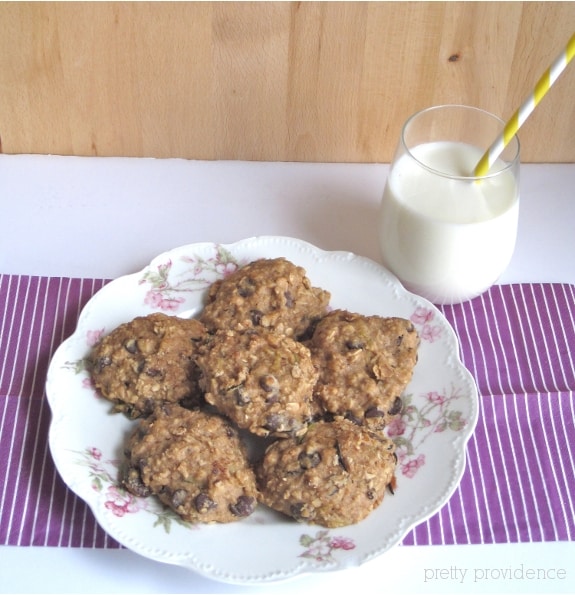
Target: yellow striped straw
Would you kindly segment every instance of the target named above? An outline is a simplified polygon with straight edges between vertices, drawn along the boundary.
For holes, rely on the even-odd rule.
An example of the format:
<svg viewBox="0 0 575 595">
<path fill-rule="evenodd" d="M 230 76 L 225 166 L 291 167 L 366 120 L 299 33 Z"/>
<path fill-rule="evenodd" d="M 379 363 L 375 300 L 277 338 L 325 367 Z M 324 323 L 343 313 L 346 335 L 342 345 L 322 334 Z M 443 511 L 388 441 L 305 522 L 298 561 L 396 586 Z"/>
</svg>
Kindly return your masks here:
<svg viewBox="0 0 575 595">
<path fill-rule="evenodd" d="M 501 134 L 488 149 L 478 163 L 474 171 L 474 176 L 480 177 L 486 174 L 525 121 L 542 99 L 575 55 L 575 32 L 565 48 L 538 81 L 533 91 L 506 124 Z"/>
</svg>

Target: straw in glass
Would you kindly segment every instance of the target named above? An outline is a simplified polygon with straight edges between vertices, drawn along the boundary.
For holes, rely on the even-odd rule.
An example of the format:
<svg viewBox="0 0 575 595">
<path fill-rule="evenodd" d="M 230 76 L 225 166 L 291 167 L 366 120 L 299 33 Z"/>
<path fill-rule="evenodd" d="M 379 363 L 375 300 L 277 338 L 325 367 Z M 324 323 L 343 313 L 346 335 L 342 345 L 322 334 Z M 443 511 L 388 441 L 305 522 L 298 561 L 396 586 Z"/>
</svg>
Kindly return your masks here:
<svg viewBox="0 0 575 595">
<path fill-rule="evenodd" d="M 502 132 L 484 154 L 474 170 L 474 176 L 479 177 L 486 175 L 494 163 L 525 121 L 542 99 L 575 55 L 575 34 L 573 34 L 562 52 L 540 78 L 532 92 L 507 123 Z"/>
</svg>

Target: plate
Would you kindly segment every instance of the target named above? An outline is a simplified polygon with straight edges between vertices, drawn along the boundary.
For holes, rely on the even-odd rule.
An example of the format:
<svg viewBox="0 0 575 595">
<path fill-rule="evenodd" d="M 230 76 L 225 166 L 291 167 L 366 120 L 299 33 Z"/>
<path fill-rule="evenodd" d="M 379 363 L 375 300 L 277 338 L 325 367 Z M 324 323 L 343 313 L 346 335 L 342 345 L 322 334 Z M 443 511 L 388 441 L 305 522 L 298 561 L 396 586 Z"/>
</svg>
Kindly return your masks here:
<svg viewBox="0 0 575 595">
<path fill-rule="evenodd" d="M 263 584 L 289 579 L 303 574 L 339 570 L 368 562 L 398 544 L 409 530 L 438 511 L 454 492 L 465 468 L 465 446 L 474 429 L 478 414 L 477 386 L 459 358 L 459 343 L 447 320 L 431 303 L 405 290 L 396 278 L 374 261 L 346 252 L 327 252 L 298 239 L 266 236 L 247 239 L 233 244 L 200 243 L 183 246 L 160 255 L 140 272 L 113 280 L 93 296 L 82 311 L 75 332 L 56 350 L 47 375 L 47 395 L 52 414 L 48 443 L 57 468 L 67 486 L 88 504 L 102 528 L 122 545 L 147 558 L 187 568 L 212 579 L 233 584 Z M 297 523 L 260 505 L 250 517 L 234 523 L 219 525 L 190 525 L 152 498 L 137 498 L 124 491 L 118 484 L 118 468 L 122 459 L 123 444 L 136 423 L 110 411 L 110 404 L 94 391 L 84 360 L 98 339 L 125 321 L 157 311 L 188 317 L 199 314 L 209 284 L 255 259 L 282 256 L 305 268 L 312 284 L 331 291 L 331 306 L 369 315 L 400 316 L 412 320 L 421 335 L 421 345 L 413 379 L 405 391 L 403 412 L 387 428 L 396 445 L 398 457 L 396 494 L 387 494 L 378 509 L 356 525 L 334 529 Z"/>
</svg>

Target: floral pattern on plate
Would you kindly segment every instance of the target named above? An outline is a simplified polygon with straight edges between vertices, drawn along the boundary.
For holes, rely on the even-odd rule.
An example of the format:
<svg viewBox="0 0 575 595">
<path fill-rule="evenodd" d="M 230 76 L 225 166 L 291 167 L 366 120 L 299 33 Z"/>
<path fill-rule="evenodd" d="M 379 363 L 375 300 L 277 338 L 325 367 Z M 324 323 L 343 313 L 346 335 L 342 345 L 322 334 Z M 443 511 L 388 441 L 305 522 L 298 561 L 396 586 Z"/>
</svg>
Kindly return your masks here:
<svg viewBox="0 0 575 595">
<path fill-rule="evenodd" d="M 309 558 L 318 562 L 333 562 L 337 559 L 335 556 L 338 550 L 349 551 L 355 549 L 355 544 L 353 540 L 349 538 L 336 536 L 332 536 L 330 530 L 320 529 L 313 536 L 306 533 L 301 536 L 299 542 L 306 549 L 300 556 L 303 558 Z"/>
<path fill-rule="evenodd" d="M 78 457 L 77 464 L 85 468 L 88 476 L 91 480 L 91 486 L 94 491 L 102 495 L 104 502 L 104 507 L 117 517 L 123 517 L 128 514 L 134 514 L 144 510 L 150 519 L 155 519 L 152 527 L 160 527 L 168 534 L 174 522 L 191 529 L 195 527 L 192 523 L 188 523 L 172 511 L 154 499 L 137 497 L 126 490 L 119 480 L 119 473 L 122 463 L 119 459 L 109 460 L 105 459 L 100 449 L 92 446 L 79 453 L 75 453 Z"/>
<path fill-rule="evenodd" d="M 214 245 L 214 255 L 207 258 L 199 255 L 185 255 L 181 257 L 182 262 L 189 266 L 184 269 L 184 274 L 179 276 L 174 273 L 173 261 L 169 258 L 165 261 L 149 267 L 144 271 L 139 283 L 149 286 L 144 298 L 145 304 L 154 310 L 176 312 L 185 301 L 181 294 L 182 292 L 201 291 L 209 287 L 215 280 L 223 278 L 234 272 L 243 265 L 234 257 L 231 252 L 221 245 Z"/>
</svg>

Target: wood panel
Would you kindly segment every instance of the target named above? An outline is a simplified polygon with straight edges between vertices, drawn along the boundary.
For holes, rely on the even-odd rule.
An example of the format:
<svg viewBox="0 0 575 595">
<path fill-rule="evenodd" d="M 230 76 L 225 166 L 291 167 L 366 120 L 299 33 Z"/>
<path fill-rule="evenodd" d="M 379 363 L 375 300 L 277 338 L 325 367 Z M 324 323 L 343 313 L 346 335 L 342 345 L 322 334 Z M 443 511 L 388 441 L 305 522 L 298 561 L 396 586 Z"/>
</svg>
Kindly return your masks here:
<svg viewBox="0 0 575 595">
<path fill-rule="evenodd" d="M 6 153 L 163 157 L 289 161 L 386 162 L 391 159 L 402 122 L 414 110 L 438 103 L 467 103 L 509 117 L 575 30 L 575 2 L 119 2 L 1 2 L 0 13 L 0 149 Z M 523 162 L 575 162 L 575 66 L 571 65 L 520 132 Z"/>
</svg>

